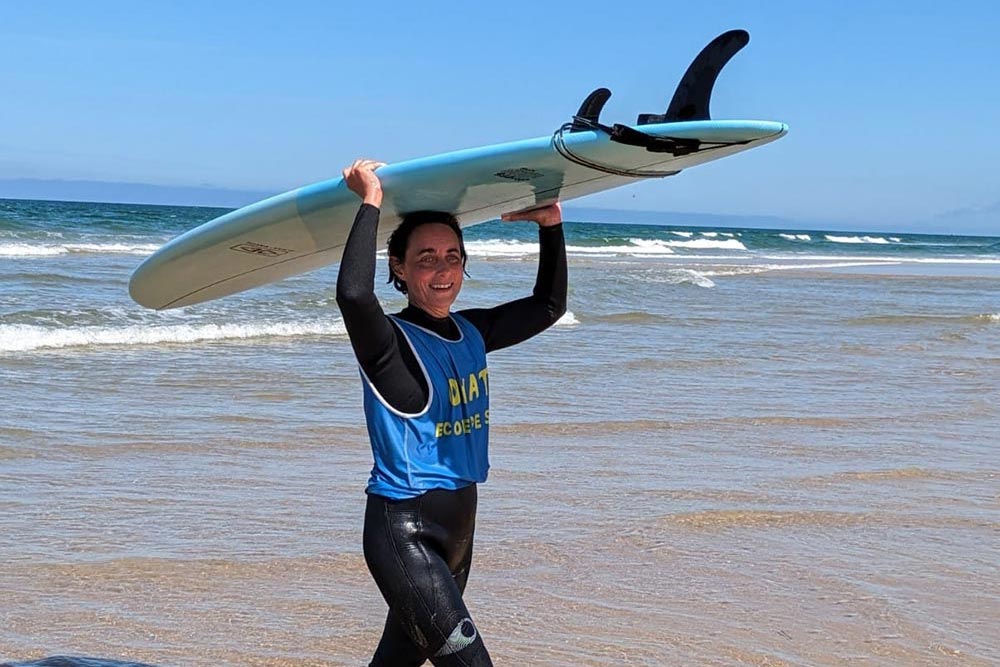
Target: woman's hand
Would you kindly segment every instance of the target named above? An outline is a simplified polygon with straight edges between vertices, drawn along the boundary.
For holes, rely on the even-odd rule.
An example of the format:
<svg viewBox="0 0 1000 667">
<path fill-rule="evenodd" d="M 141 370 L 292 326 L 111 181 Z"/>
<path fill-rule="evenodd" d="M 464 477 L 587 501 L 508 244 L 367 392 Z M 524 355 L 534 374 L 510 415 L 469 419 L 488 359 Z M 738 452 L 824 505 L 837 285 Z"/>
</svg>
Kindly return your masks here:
<svg viewBox="0 0 1000 667">
<path fill-rule="evenodd" d="M 343 177 L 349 189 L 355 193 L 367 204 L 380 208 L 382 202 L 383 194 L 380 180 L 375 173 L 376 169 L 385 165 L 385 163 L 367 159 L 358 159 L 350 166 L 343 170 Z"/>
<path fill-rule="evenodd" d="M 530 221 L 535 222 L 541 227 L 549 227 L 558 225 L 562 223 L 561 210 L 561 205 L 558 202 L 544 207 L 530 209 L 504 214 L 500 217 L 502 221 Z"/>
</svg>

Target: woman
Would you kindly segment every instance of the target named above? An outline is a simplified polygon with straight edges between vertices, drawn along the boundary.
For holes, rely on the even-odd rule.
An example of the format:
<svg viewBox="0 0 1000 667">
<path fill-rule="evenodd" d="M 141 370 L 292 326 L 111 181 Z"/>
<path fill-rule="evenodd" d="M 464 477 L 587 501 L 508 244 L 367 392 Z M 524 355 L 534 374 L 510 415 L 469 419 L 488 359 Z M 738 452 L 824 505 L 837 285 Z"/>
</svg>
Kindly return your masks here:
<svg viewBox="0 0 1000 667">
<path fill-rule="evenodd" d="M 493 308 L 450 311 L 463 283 L 466 256 L 460 226 L 451 214 L 425 211 L 407 215 L 389 239 L 390 282 L 408 297 L 408 306 L 396 315 L 386 316 L 374 293 L 376 236 L 383 191 L 375 171 L 382 163 L 360 159 L 342 172 L 348 187 L 363 200 L 344 251 L 337 283 L 337 301 L 362 372 L 366 418 L 374 457 L 365 517 L 364 550 L 368 566 L 389 607 L 385 628 L 370 667 L 421 666 L 428 658 L 436 666 L 490 666 L 490 657 L 462 599 L 471 564 L 478 484 L 486 479 L 488 467 L 489 381 L 485 353 L 521 342 L 551 326 L 566 310 L 566 259 L 559 204 L 503 217 L 507 220 L 531 220 L 539 225 L 540 255 L 534 295 Z"/>
</svg>

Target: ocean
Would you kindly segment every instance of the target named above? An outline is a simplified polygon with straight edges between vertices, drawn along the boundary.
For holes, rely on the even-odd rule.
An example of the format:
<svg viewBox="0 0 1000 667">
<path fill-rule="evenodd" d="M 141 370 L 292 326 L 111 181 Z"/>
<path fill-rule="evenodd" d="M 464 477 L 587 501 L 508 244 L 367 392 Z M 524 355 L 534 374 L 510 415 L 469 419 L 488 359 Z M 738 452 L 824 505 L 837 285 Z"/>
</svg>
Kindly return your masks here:
<svg viewBox="0 0 1000 667">
<path fill-rule="evenodd" d="M 914 234 L 577 223 L 568 219 L 569 311 L 549 332 L 491 356 L 491 477 L 481 489 L 476 554 L 466 598 L 496 664 L 538 666 L 993 666 L 1000 659 L 1000 238 Z M 361 557 L 363 493 L 371 462 L 362 416 L 359 374 L 335 303 L 336 266 L 210 303 L 164 312 L 147 311 L 129 300 L 126 282 L 136 265 L 168 239 L 225 211 L 207 208 L 0 200 L 0 663 L 65 654 L 144 662 L 166 667 L 366 665 L 380 634 L 386 610 Z M 494 222 L 468 229 L 469 275 L 457 308 L 486 306 L 527 295 L 533 284 L 537 258 L 534 225 Z M 380 256 L 378 295 L 388 311 L 405 305 L 387 285 Z"/>
</svg>

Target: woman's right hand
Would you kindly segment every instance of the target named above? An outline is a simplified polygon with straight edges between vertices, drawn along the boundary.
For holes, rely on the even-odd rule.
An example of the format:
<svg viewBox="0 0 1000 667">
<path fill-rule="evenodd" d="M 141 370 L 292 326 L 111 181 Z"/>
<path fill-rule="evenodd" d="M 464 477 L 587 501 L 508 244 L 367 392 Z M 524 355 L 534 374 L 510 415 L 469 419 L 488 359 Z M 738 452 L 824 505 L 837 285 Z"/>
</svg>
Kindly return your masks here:
<svg viewBox="0 0 1000 667">
<path fill-rule="evenodd" d="M 501 220 L 509 222 L 512 221 L 530 221 L 535 222 L 541 227 L 550 227 L 558 225 L 562 223 L 562 218 L 561 205 L 558 201 L 552 204 L 542 207 L 529 209 L 510 213 L 506 213 L 501 216 Z"/>
<path fill-rule="evenodd" d="M 375 173 L 376 169 L 385 165 L 385 163 L 367 159 L 359 159 L 343 170 L 343 177 L 349 189 L 355 193 L 367 204 L 380 208 L 383 196 L 380 179 Z"/>
</svg>

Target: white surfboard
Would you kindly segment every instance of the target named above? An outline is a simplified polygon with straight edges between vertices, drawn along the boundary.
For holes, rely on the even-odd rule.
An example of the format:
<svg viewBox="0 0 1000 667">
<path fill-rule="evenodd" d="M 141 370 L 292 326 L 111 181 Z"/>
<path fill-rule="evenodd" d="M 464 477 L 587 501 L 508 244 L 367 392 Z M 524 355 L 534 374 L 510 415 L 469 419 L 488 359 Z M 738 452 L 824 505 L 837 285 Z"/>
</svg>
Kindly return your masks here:
<svg viewBox="0 0 1000 667">
<path fill-rule="evenodd" d="M 720 69 L 749 39 L 744 31 L 731 31 L 711 42 L 688 69 L 665 115 L 643 114 L 636 125 L 603 126 L 597 117 L 611 92 L 600 88 L 589 96 L 573 119 L 550 136 L 459 151 L 387 165 L 378 170 L 384 194 L 379 233 L 382 242 L 406 213 L 419 210 L 448 211 L 464 226 L 495 219 L 506 213 L 573 199 L 648 178 L 663 177 L 776 140 L 788 132 L 785 124 L 767 121 L 719 121 L 708 119 L 709 94 Z M 219 217 L 176 238 L 145 260 L 133 274 L 129 288 L 133 300 L 155 310 L 173 308 L 215 299 L 338 262 L 360 203 L 340 177 L 284 193 Z"/>
</svg>

